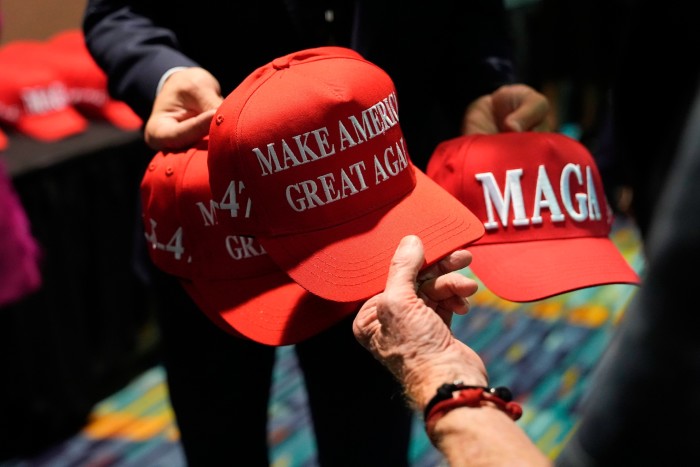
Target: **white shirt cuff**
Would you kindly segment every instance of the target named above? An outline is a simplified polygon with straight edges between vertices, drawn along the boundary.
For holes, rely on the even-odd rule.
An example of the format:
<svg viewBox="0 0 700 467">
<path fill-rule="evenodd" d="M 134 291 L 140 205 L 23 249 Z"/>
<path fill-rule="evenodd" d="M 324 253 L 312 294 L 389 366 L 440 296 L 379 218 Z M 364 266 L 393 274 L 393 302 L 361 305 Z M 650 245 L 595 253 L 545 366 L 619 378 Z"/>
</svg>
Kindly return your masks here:
<svg viewBox="0 0 700 467">
<path fill-rule="evenodd" d="M 156 90 L 156 96 L 160 93 L 165 82 L 172 74 L 183 69 L 187 68 L 189 67 L 182 66 L 178 66 L 169 69 L 163 74 L 158 83 Z"/>
</svg>

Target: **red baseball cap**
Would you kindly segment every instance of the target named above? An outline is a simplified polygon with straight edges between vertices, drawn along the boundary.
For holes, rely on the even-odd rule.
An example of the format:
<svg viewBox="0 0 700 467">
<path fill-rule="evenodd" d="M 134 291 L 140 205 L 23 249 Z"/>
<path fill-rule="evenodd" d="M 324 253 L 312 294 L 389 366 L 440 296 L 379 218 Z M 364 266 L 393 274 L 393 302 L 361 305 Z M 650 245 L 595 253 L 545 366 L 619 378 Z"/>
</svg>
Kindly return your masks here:
<svg viewBox="0 0 700 467">
<path fill-rule="evenodd" d="M 216 113 L 211 125 L 209 163 L 211 188 L 215 199 L 230 208 L 230 215 L 220 217 L 221 222 L 235 221 L 237 233 L 255 236 L 274 261 L 298 283 L 311 292 L 324 298 L 337 301 L 364 300 L 384 289 L 391 258 L 401 238 L 409 233 L 420 236 L 425 246 L 426 262 L 430 264 L 477 239 L 484 233 L 483 226 L 468 209 L 414 166 L 408 152 L 410 141 L 405 140 L 399 125 L 398 102 L 393 82 L 385 72 L 352 50 L 339 47 L 322 47 L 297 52 L 278 58 L 254 71 L 226 98 Z"/>
<path fill-rule="evenodd" d="M 141 184 L 141 195 L 145 233 L 150 246 L 149 253 L 155 265 L 165 272 L 176 276 L 195 303 L 212 321 L 231 334 L 248 338 L 267 345 L 284 345 L 297 343 L 318 333 L 358 310 L 360 303 L 331 302 L 311 294 L 294 282 L 269 258 L 264 249 L 254 238 L 232 234 L 216 221 L 220 214 L 218 203 L 212 199 L 207 164 L 207 141 L 190 148 L 179 152 L 158 152 L 147 168 Z"/>
<path fill-rule="evenodd" d="M 15 41 L 0 48 L 0 67 L 3 71 L 0 75 L 0 122 L 26 135 L 41 141 L 52 142 L 81 133 L 87 129 L 88 121 L 71 105 L 67 88 L 59 75 L 31 54 L 24 53 L 25 48 L 34 48 L 36 43 L 32 41 Z"/>
<path fill-rule="evenodd" d="M 576 140 L 558 133 L 525 132 L 462 136 L 439 144 L 427 165 L 427 174 L 472 210 L 483 222 L 487 234 L 468 248 L 475 255 L 470 268 L 488 289 L 500 297 L 514 302 L 528 302 L 587 287 L 614 283 L 639 284 L 639 278 L 609 237 L 614 215 L 605 197 L 602 180 L 595 162 L 588 150 Z"/>
<path fill-rule="evenodd" d="M 73 105 L 88 117 L 103 119 L 117 127 L 126 130 L 135 130 L 140 128 L 142 124 L 141 118 L 124 102 L 111 98 L 108 92 L 106 73 L 99 67 L 90 54 L 85 44 L 83 32 L 79 29 L 71 29 L 57 33 L 47 41 L 43 60 L 55 70 L 66 84 Z"/>
</svg>

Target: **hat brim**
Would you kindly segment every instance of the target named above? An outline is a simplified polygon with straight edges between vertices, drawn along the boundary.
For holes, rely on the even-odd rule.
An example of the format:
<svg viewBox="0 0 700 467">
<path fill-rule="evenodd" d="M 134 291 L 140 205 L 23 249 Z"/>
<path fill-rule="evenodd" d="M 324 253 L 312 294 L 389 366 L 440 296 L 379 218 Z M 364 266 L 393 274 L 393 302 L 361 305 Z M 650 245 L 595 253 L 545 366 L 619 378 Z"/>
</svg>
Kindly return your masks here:
<svg viewBox="0 0 700 467">
<path fill-rule="evenodd" d="M 401 238 L 410 234 L 418 235 L 424 244 L 426 263 L 428 265 L 480 238 L 484 233 L 483 225 L 468 208 L 415 167 L 416 185 L 412 192 L 388 210 L 383 208 L 344 224 L 318 231 L 290 235 L 258 238 L 270 256 L 293 280 L 312 293 L 329 300 L 344 302 L 365 300 L 382 291 L 385 287 L 390 262 Z"/>
<path fill-rule="evenodd" d="M 247 338 L 266 345 L 276 346 L 296 344 L 321 332 L 359 309 L 360 303 L 349 303 L 331 302 L 311 294 L 297 284 L 291 281 L 287 275 L 281 271 L 251 278 L 230 280 L 180 280 L 181 284 L 201 310 L 214 322 L 229 333 Z"/>
<path fill-rule="evenodd" d="M 88 128 L 88 120 L 72 107 L 67 107 L 57 111 L 44 114 L 36 114 L 29 116 L 25 115 L 17 122 L 16 129 L 21 133 L 41 141 L 52 142 L 82 133 Z"/>
<path fill-rule="evenodd" d="M 530 302 L 588 287 L 611 284 L 626 284 L 639 285 L 640 278 L 611 240 L 606 237 L 575 238 L 481 245 L 476 244 L 468 247 L 474 258 L 469 268 L 487 288 L 496 295 L 504 299 L 515 302 Z"/>
<path fill-rule="evenodd" d="M 98 115 L 113 125 L 124 130 L 138 130 L 142 125 L 142 120 L 127 104 L 121 101 L 109 100 L 96 111 Z"/>
</svg>

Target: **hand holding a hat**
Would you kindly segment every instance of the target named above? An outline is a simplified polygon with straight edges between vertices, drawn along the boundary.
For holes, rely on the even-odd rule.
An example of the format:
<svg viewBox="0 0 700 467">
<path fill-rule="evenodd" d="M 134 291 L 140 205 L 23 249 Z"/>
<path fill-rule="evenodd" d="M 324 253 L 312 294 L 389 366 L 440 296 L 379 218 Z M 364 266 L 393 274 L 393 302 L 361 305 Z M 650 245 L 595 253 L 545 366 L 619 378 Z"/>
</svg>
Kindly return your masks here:
<svg viewBox="0 0 700 467">
<path fill-rule="evenodd" d="M 418 410 L 423 411 L 432 402 L 431 407 L 438 407 L 440 403 L 435 404 L 436 389 L 444 390 L 446 381 L 461 385 L 486 387 L 488 380 L 484 363 L 477 353 L 452 335 L 449 326 L 452 311 L 462 313 L 468 312 L 468 302 L 463 298 L 476 292 L 477 283 L 455 271 L 471 263 L 471 254 L 465 250 L 457 250 L 430 268 L 420 271 L 424 263 L 424 248 L 419 236 L 409 235 L 402 239 L 392 259 L 385 290 L 366 302 L 354 320 L 353 330 L 358 341 L 365 347 L 397 377 Z M 425 417 L 426 429 L 433 445 L 444 455 L 449 465 L 507 465 L 552 466 L 550 461 L 511 418 L 490 402 L 454 404 L 436 416 Z"/>
<path fill-rule="evenodd" d="M 203 68 L 195 67 L 190 67 L 176 70 L 165 81 L 154 102 L 152 111 L 145 128 L 145 140 L 148 145 L 155 150 L 171 149 L 179 149 L 191 146 L 200 141 L 208 134 L 210 123 L 216 109 L 223 100 L 219 83 L 213 75 Z"/>
<path fill-rule="evenodd" d="M 522 84 L 503 85 L 492 93 L 481 97 L 474 101 L 467 109 L 464 116 L 462 128 L 462 134 L 493 134 L 501 132 L 543 131 L 548 131 L 549 127 L 547 118 L 549 114 L 549 103 L 546 97 L 529 86 Z"/>
<path fill-rule="evenodd" d="M 424 252 L 422 240 L 414 235 L 408 235 L 402 239 L 392 259 L 385 291 L 367 300 L 354 320 L 353 331 L 358 341 L 392 372 L 405 387 L 408 395 L 419 408 L 423 408 L 434 394 L 436 387 L 445 382 L 461 379 L 465 384 L 484 385 L 487 381 L 486 371 L 482 360 L 471 348 L 453 337 L 449 327 L 453 313 L 466 314 L 470 308 L 467 297 L 475 293 L 478 286 L 476 282 L 457 272 L 471 263 L 471 254 L 465 250 L 457 250 L 429 268 L 420 270 L 424 265 Z"/>
</svg>

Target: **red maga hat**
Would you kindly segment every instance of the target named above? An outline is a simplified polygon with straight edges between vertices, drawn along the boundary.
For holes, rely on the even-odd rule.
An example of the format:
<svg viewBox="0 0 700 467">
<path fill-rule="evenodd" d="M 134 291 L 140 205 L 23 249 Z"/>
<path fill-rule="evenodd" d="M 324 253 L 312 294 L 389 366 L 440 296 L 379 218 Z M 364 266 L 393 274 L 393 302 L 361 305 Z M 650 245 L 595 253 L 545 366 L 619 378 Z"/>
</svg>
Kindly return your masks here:
<svg viewBox="0 0 700 467">
<path fill-rule="evenodd" d="M 273 260 L 298 283 L 314 294 L 336 301 L 364 300 L 384 289 L 391 258 L 401 238 L 409 233 L 420 236 L 425 246 L 426 262 L 430 264 L 477 239 L 484 233 L 483 226 L 468 209 L 414 166 L 409 157 L 410 140 L 405 139 L 400 128 L 398 100 L 393 82 L 385 72 L 352 50 L 339 47 L 323 47 L 296 52 L 276 59 L 253 72 L 224 100 L 211 123 L 209 162 L 211 188 L 215 199 L 230 208 L 228 216 L 221 215 L 221 223 L 233 220 L 238 233 L 256 236 Z"/>
<path fill-rule="evenodd" d="M 0 122 L 18 132 L 44 142 L 54 142 L 84 132 L 87 128 L 88 122 L 71 104 L 67 87 L 60 75 L 31 53 L 27 53 L 28 50 L 36 50 L 44 44 L 39 41 L 14 41 L 0 48 L 0 90 Z"/>
<path fill-rule="evenodd" d="M 58 73 L 66 84 L 73 105 L 88 117 L 102 119 L 123 130 L 135 130 L 141 128 L 142 120 L 126 103 L 112 98 L 108 91 L 106 73 L 99 67 L 90 54 L 85 44 L 83 32 L 79 29 L 71 29 L 60 32 L 49 38 L 44 49 L 45 53 L 43 60 Z"/>
<path fill-rule="evenodd" d="M 638 284 L 639 278 L 609 237 L 614 215 L 605 197 L 602 180 L 593 157 L 579 141 L 557 133 L 526 132 L 463 136 L 440 143 L 432 155 L 427 168 L 427 174 L 467 206 L 482 220 L 487 233 L 468 249 L 475 255 L 470 269 L 495 294 L 510 301 L 523 302 L 532 301 L 586 287 L 615 283 Z"/>
<path fill-rule="evenodd" d="M 297 343 L 329 327 L 359 309 L 359 303 L 345 303 L 331 302 L 311 294 L 294 282 L 269 258 L 264 249 L 254 238 L 232 234 L 216 221 L 220 214 L 218 203 L 212 200 L 207 163 L 207 141 L 194 147 L 178 152 L 158 152 L 147 168 L 141 184 L 141 195 L 145 233 L 149 246 L 149 254 L 155 265 L 165 272 L 177 277 L 194 302 L 212 321 L 231 334 L 248 338 L 267 345 L 284 345 Z"/>
</svg>

